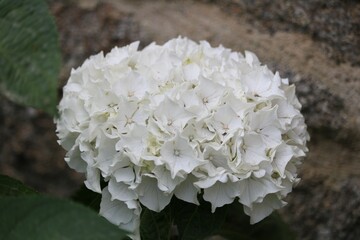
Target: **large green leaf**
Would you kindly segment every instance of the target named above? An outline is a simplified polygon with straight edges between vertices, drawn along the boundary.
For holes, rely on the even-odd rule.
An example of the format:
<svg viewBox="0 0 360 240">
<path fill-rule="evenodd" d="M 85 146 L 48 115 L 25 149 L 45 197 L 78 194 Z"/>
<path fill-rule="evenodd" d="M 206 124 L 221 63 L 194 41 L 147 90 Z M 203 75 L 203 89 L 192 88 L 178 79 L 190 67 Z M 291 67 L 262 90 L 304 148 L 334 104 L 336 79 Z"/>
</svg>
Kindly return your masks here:
<svg viewBox="0 0 360 240">
<path fill-rule="evenodd" d="M 82 204 L 96 211 L 97 212 L 99 212 L 100 207 L 101 197 L 102 197 L 100 193 L 97 193 L 90 190 L 83 184 L 79 190 L 75 192 L 71 198 L 74 201 Z"/>
<path fill-rule="evenodd" d="M 187 240 L 200 240 L 213 235 L 217 233 L 225 219 L 226 216 L 227 206 L 217 209 L 214 214 L 211 211 L 211 204 L 201 199 L 200 205 L 188 203 L 173 197 L 169 205 L 159 213 L 150 210 L 143 206 L 143 210 L 141 216 L 141 222 L 140 231 L 142 240 L 168 240 L 172 239 Z"/>
<path fill-rule="evenodd" d="M 40 108 L 52 114 L 56 113 L 57 93 L 57 81 L 60 65 L 60 57 L 59 42 L 55 24 L 48 11 L 48 7 L 43 0 L 0 0 L 0 92 L 16 102 Z"/>
<path fill-rule="evenodd" d="M 37 192 L 29 187 L 28 187 L 21 182 L 17 180 L 10 177 L 4 175 L 0 175 L 0 196 L 13 196 L 30 195 L 37 194 Z"/>
<path fill-rule="evenodd" d="M 222 236 L 229 240 L 260 240 L 264 239 L 271 240 L 293 240 L 297 238 L 290 228 L 281 218 L 276 212 L 273 213 L 269 216 L 258 223 L 253 225 L 250 224 L 250 217 L 246 215 L 243 211 L 243 206 L 238 202 L 236 201 L 227 207 L 229 210 L 224 224 L 221 229 L 219 229 L 217 233 Z"/>
<path fill-rule="evenodd" d="M 159 213 L 150 210 L 143 206 L 141 217 L 141 227 L 140 225 L 141 239 L 144 240 L 166 240 L 171 239 L 171 229 L 173 222 L 171 210 L 171 205 L 169 205 Z"/>
<path fill-rule="evenodd" d="M 203 239 L 212 235 L 218 231 L 221 228 L 226 216 L 227 206 L 222 207 L 217 209 L 213 214 L 211 211 L 211 204 L 201 199 L 199 206 L 194 204 L 187 203 L 183 201 L 173 198 L 174 200 L 172 208 L 175 216 L 175 223 L 177 227 L 179 234 L 181 240 L 196 240 Z"/>
<path fill-rule="evenodd" d="M 126 233 L 97 214 L 93 211 L 79 204 L 65 200 L 55 199 L 38 195 L 36 196 L 6 197 L 0 197 L 0 240 L 22 240 L 26 239 L 47 240 L 56 240 L 60 239 L 73 240 L 122 240 L 126 235 Z"/>
</svg>

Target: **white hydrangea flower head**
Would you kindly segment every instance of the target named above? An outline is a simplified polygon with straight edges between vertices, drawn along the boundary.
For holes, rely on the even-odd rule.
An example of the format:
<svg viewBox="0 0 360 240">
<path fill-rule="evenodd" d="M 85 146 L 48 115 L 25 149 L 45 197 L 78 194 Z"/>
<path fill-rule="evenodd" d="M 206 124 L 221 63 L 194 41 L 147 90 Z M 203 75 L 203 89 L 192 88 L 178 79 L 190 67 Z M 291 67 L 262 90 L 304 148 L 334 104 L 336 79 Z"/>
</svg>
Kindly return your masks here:
<svg viewBox="0 0 360 240">
<path fill-rule="evenodd" d="M 215 48 L 205 41 L 197 43 L 186 38 L 179 37 L 160 45 L 152 44 L 138 51 L 139 41 L 122 48 L 116 47 L 104 57 L 102 52 L 86 60 L 82 66 L 72 71 L 59 106 L 60 117 L 56 120 L 59 142 L 67 152 L 65 159 L 69 166 L 79 172 L 86 173 L 86 187 L 102 194 L 100 213 L 111 222 L 134 233 L 135 240 L 139 235 L 139 219 L 142 205 L 158 213 L 167 206 L 173 196 L 190 203 L 199 204 L 197 197 L 202 191 L 204 200 L 211 202 L 212 210 L 238 200 L 244 207 L 244 212 L 251 217 L 251 223 L 256 223 L 269 215 L 272 211 L 285 205 L 283 199 L 298 181 L 297 168 L 307 151 L 306 144 L 309 138 L 301 111 L 301 106 L 295 94 L 295 87 L 260 63 L 255 54 L 245 51 L 245 55 L 220 46 Z M 107 187 L 100 189 L 100 179 L 107 181 Z"/>
</svg>

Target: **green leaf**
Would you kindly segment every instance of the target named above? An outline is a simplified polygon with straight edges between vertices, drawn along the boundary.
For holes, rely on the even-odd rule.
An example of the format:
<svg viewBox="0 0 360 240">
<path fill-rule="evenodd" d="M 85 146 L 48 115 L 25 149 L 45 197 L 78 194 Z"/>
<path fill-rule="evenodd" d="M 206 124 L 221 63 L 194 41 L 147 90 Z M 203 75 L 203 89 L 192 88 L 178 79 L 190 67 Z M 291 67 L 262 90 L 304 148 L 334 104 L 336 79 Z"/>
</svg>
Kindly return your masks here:
<svg viewBox="0 0 360 240">
<path fill-rule="evenodd" d="M 173 198 L 174 202 L 172 208 L 174 212 L 175 218 L 175 223 L 178 229 L 180 238 L 182 240 L 196 240 L 203 239 L 214 234 L 219 229 L 220 229 L 225 219 L 227 210 L 227 206 L 222 207 L 216 209 L 215 213 L 211 213 L 211 203 L 201 200 L 199 206 L 194 204 L 189 203 Z"/>
<path fill-rule="evenodd" d="M 53 114 L 56 112 L 57 96 L 57 79 L 60 67 L 60 54 L 57 30 L 53 19 L 49 13 L 47 4 L 42 0 L 0 0 L 0 93 L 19 103 L 43 109 L 49 113 Z"/>
<path fill-rule="evenodd" d="M 222 236 L 229 240 L 260 240 L 264 239 L 271 240 L 292 240 L 297 239 L 295 235 L 291 230 L 289 226 L 283 221 L 279 215 L 275 212 L 263 220 L 256 224 L 252 225 L 250 223 L 250 217 L 246 215 L 243 211 L 243 207 L 239 202 L 235 202 L 228 206 L 229 210 L 224 224 L 223 226 L 217 233 Z"/>
<path fill-rule="evenodd" d="M 40 240 L 55 240 L 59 239 L 74 240 L 120 240 L 127 236 L 125 232 L 109 222 L 91 210 L 79 204 L 65 200 L 55 199 L 37 195 L 39 196 L 4 197 L 0 197 L 0 239 L 13 240 L 33 239 Z"/>
<path fill-rule="evenodd" d="M 33 195 L 38 193 L 30 187 L 28 187 L 21 182 L 17 180 L 10 177 L 4 175 L 0 175 L 0 196 L 14 196 L 29 195 Z"/>
<path fill-rule="evenodd" d="M 99 212 L 101 199 L 101 194 L 94 192 L 90 190 L 84 185 L 82 185 L 80 189 L 77 192 L 76 190 L 75 194 L 70 198 L 74 201 L 82 204 L 96 211 L 97 212 Z"/>
<path fill-rule="evenodd" d="M 143 206 L 142 207 L 141 219 L 140 228 L 141 240 L 166 240 L 170 239 L 172 223 L 173 223 L 171 212 L 171 206 L 169 205 L 159 213 L 150 210 Z"/>
</svg>

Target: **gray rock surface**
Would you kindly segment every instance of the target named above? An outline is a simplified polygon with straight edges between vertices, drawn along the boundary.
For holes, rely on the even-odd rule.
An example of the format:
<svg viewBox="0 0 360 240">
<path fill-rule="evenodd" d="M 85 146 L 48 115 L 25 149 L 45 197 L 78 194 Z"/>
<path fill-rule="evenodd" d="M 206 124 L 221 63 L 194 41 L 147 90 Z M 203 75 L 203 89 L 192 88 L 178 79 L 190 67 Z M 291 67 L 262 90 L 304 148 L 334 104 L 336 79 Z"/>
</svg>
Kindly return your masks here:
<svg viewBox="0 0 360 240">
<path fill-rule="evenodd" d="M 327 52 L 328 56 L 338 62 L 350 62 L 355 65 L 360 65 L 360 6 L 358 0 L 314 0 L 310 1 L 296 0 L 292 1 L 282 0 L 217 0 L 208 2 L 215 2 L 231 12 L 241 15 L 245 14 L 249 16 L 249 20 L 255 20 L 260 27 L 272 33 L 279 31 L 296 31 L 304 33 L 311 36 L 314 40 L 322 43 L 321 46 Z"/>
</svg>

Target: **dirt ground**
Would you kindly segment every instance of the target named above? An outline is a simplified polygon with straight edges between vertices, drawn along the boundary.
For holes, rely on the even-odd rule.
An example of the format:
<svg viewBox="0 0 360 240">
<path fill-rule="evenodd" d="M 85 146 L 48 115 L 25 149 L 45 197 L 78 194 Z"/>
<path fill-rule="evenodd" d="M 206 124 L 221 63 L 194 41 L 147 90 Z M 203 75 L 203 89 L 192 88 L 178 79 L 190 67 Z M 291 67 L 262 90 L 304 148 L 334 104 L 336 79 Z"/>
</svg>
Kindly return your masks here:
<svg viewBox="0 0 360 240">
<path fill-rule="evenodd" d="M 141 40 L 142 47 L 153 41 L 162 43 L 171 38 L 181 35 L 196 40 L 206 40 L 215 46 L 220 44 L 238 51 L 250 50 L 256 53 L 261 61 L 272 69 L 279 71 L 282 77 L 287 77 L 296 84 L 299 98 L 303 106 L 303 111 L 311 133 L 310 151 L 301 168 L 300 175 L 303 179 L 287 199 L 288 205 L 279 212 L 290 224 L 300 239 L 342 239 L 351 240 L 360 239 L 360 77 L 359 44 L 360 4 L 355 1 L 309 1 L 308 5 L 302 1 L 251 1 L 242 0 L 208 1 L 146 1 L 104 0 L 54 1 L 50 2 L 50 8 L 55 17 L 59 29 L 63 56 L 63 67 L 61 71 L 59 93 L 69 74 L 71 68 L 79 65 L 89 56 L 102 50 L 106 52 L 114 46 L 121 46 L 136 40 Z M 84 177 L 67 168 L 63 160 L 64 152 L 56 143 L 55 129 L 52 118 L 39 111 L 15 105 L 1 98 L 0 113 L 0 172 L 22 180 L 40 191 L 59 196 L 68 196 L 79 187 Z"/>
</svg>

